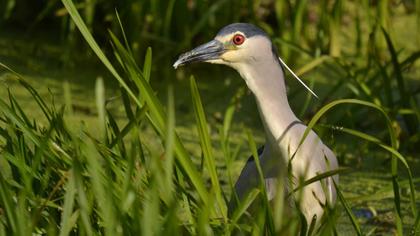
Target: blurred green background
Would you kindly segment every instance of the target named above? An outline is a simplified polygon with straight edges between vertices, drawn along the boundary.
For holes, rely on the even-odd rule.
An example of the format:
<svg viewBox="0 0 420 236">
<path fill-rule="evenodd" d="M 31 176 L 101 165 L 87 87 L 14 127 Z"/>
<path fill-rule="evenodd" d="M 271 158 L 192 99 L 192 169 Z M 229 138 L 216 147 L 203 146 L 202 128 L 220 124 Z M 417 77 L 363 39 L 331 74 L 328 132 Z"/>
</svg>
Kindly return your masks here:
<svg viewBox="0 0 420 236">
<path fill-rule="evenodd" d="M 355 98 L 375 103 L 383 108 L 390 117 L 397 136 L 399 152 L 408 160 L 415 178 L 417 191 L 420 169 L 420 27 L 420 0 L 370 0 L 286 0 L 282 1 L 268 0 L 253 1 L 249 0 L 166 0 L 147 1 L 139 0 L 80 0 L 74 2 L 91 32 L 105 53 L 116 62 L 108 31 L 111 31 L 122 40 L 122 33 L 116 17 L 116 10 L 120 17 L 136 62 L 142 66 L 147 48 L 151 46 L 153 53 L 151 84 L 161 100 L 165 101 L 168 84 L 174 87 L 177 130 L 190 152 L 197 156 L 201 155 L 189 90 L 188 76 L 195 74 L 209 122 L 217 160 L 223 157 L 217 133 L 229 104 L 235 107 L 231 141 L 235 146 L 247 141 L 242 127 L 250 127 L 259 145 L 265 142 L 254 99 L 241 79 L 233 70 L 222 66 L 196 65 L 175 71 L 171 66 L 179 54 L 211 39 L 221 27 L 233 22 L 248 22 L 258 25 L 270 35 L 281 56 L 295 72 L 314 89 L 321 99 L 313 99 L 290 75 L 287 80 L 291 107 L 305 123 L 326 103 L 341 98 Z M 68 121 L 76 127 L 83 126 L 94 135 L 99 135 L 94 92 L 96 78 L 104 78 L 106 91 L 107 107 L 119 124 L 126 122 L 123 105 L 114 101 L 120 98 L 119 85 L 95 56 L 81 35 L 60 0 L 1 0 L 0 5 L 0 61 L 24 76 L 43 97 L 59 106 L 64 106 Z M 362 219 L 379 234 L 393 232 L 392 184 L 389 180 L 390 155 L 368 142 L 339 132 L 341 126 L 365 132 L 390 145 L 385 121 L 380 114 L 366 108 L 350 105 L 338 107 L 323 117 L 316 130 L 336 153 L 342 166 L 354 168 L 351 173 L 342 176 L 340 185 L 355 209 L 374 209 L 378 217 Z M 40 110 L 32 108 L 35 102 L 10 73 L 2 70 L 0 74 L 0 97 L 7 98 L 9 91 L 16 96 L 23 108 L 30 111 L 31 118 L 44 122 Z M 235 168 L 235 177 L 251 152 L 243 144 Z M 148 145 L 163 151 L 151 128 L 143 126 L 149 136 L 144 140 Z M 408 213 L 408 188 L 406 184 L 402 191 L 403 210 Z M 349 222 L 343 222 L 342 229 L 350 228 Z M 407 222 L 412 224 L 415 220 L 407 214 Z M 220 176 L 226 184 L 226 176 Z"/>
</svg>

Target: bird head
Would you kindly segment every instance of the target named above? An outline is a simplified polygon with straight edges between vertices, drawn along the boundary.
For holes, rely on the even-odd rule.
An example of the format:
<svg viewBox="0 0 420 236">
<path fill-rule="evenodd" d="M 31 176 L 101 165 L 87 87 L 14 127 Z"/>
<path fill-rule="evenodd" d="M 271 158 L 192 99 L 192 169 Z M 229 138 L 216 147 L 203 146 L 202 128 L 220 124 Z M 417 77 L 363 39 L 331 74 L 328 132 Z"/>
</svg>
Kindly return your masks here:
<svg viewBox="0 0 420 236">
<path fill-rule="evenodd" d="M 248 68 L 261 68 L 261 65 L 266 62 L 276 63 L 280 66 L 283 65 L 305 88 L 317 98 L 319 98 L 277 55 L 277 50 L 266 33 L 261 29 L 251 24 L 243 23 L 233 23 L 222 28 L 218 33 L 214 39 L 209 42 L 199 46 L 192 50 L 181 55 L 173 65 L 175 69 L 180 66 L 196 62 L 204 62 L 227 65 L 237 70 L 242 75 L 247 73 L 241 73 Z"/>
<path fill-rule="evenodd" d="M 220 30 L 214 39 L 204 44 L 199 46 L 192 50 L 181 55 L 180 56 L 173 66 L 176 67 L 196 62 L 204 62 L 227 65 L 236 69 L 244 65 L 258 63 L 265 60 L 272 60 L 277 57 L 276 51 L 267 34 L 259 28 L 251 24 L 243 23 L 235 23 L 226 26 Z"/>
</svg>

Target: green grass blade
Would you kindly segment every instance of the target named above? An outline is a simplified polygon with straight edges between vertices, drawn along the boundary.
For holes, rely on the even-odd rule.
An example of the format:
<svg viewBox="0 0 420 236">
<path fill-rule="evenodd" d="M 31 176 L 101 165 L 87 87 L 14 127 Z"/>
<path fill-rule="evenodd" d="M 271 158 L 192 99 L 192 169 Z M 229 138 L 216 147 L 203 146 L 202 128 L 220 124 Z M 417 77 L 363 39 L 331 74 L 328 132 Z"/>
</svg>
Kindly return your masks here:
<svg viewBox="0 0 420 236">
<path fill-rule="evenodd" d="M 74 181 L 74 177 L 71 170 L 68 173 L 68 178 L 67 183 L 65 188 L 66 190 L 64 197 L 63 211 L 62 211 L 60 227 L 60 232 L 59 236 L 64 236 L 69 235 L 71 230 L 75 225 L 78 215 L 77 211 L 73 213 L 73 209 L 74 205 L 76 190 Z"/>
<path fill-rule="evenodd" d="M 71 90 L 71 86 L 68 80 L 65 80 L 63 83 L 63 90 L 65 103 L 67 114 L 69 114 L 71 117 L 74 114 L 72 102 Z"/>
<path fill-rule="evenodd" d="M 289 195 L 289 196 L 298 191 L 304 187 L 311 184 L 326 178 L 339 174 L 345 173 L 349 171 L 351 169 L 347 168 L 337 168 L 339 169 L 324 172 L 321 174 L 316 175 L 316 176 L 306 180 L 297 187 L 290 192 Z"/>
<path fill-rule="evenodd" d="M 296 2 L 295 10 L 293 16 L 293 26 L 292 41 L 297 42 L 301 41 L 300 40 L 300 36 L 302 35 L 303 28 L 305 27 L 305 19 L 306 15 L 305 13 L 307 8 L 308 2 L 307 0 L 304 0 Z"/>
<path fill-rule="evenodd" d="M 0 191 L 0 199 L 1 205 L 2 205 L 5 212 L 7 222 L 12 231 L 16 234 L 19 234 L 20 231 L 18 227 L 18 223 L 17 221 L 18 219 L 16 215 L 16 211 L 13 206 L 15 205 L 13 200 L 12 200 L 14 196 L 13 196 L 9 190 L 8 185 L 6 182 L 2 173 L 0 173 L 0 186 L 1 184 Z"/>
<path fill-rule="evenodd" d="M 334 3 L 331 16 L 329 19 L 330 46 L 329 51 L 330 49 L 330 55 L 333 57 L 339 57 L 341 53 L 340 35 L 343 34 L 339 31 L 341 30 L 341 26 L 340 22 L 342 17 L 342 9 L 345 1 L 339 0 L 335 0 Z"/>
<path fill-rule="evenodd" d="M 212 149 L 211 140 L 208 128 L 208 124 L 205 115 L 203 107 L 199 93 L 197 85 L 195 81 L 194 77 L 191 76 L 190 81 L 190 85 L 193 104 L 196 121 L 202 150 L 204 156 L 204 160 L 206 167 L 209 172 L 214 191 L 220 212 L 225 219 L 226 206 L 224 203 L 221 192 L 221 187 L 220 185 L 216 168 L 215 159 Z"/>
<path fill-rule="evenodd" d="M 143 73 L 144 79 L 148 82 L 150 82 L 151 73 L 152 63 L 152 49 L 149 47 L 148 46 L 146 53 L 143 68 Z"/>
<path fill-rule="evenodd" d="M 241 217 L 251 205 L 255 200 L 260 193 L 260 190 L 258 189 L 252 189 L 247 195 L 240 203 L 234 212 L 231 218 L 231 222 L 228 232 L 230 235 L 235 226 L 238 221 Z"/>
<path fill-rule="evenodd" d="M 122 34 L 125 45 L 131 56 L 132 54 L 131 50 L 130 52 L 130 47 L 128 46 L 130 46 L 125 32 L 122 22 L 117 9 L 115 9 L 115 14 Z"/>
<path fill-rule="evenodd" d="M 93 230 L 91 221 L 90 216 L 91 211 L 90 204 L 87 197 L 86 188 L 84 185 L 83 179 L 81 171 L 81 165 L 79 161 L 80 160 L 75 160 L 74 163 L 74 167 L 71 174 L 74 175 L 75 181 L 75 186 L 77 193 L 77 201 L 80 209 L 81 225 L 81 230 L 83 230 L 85 234 L 89 236 L 93 235 Z"/>
<path fill-rule="evenodd" d="M 145 195 L 145 200 L 143 201 L 144 207 L 143 217 L 142 222 L 142 231 L 143 235 L 159 235 L 159 229 L 160 231 L 159 222 L 160 224 L 159 219 L 160 216 L 159 211 L 159 198 L 155 197 L 158 195 L 157 187 L 155 182 L 152 182 L 152 183 Z"/>
<path fill-rule="evenodd" d="M 105 234 L 110 236 L 117 235 L 117 228 L 119 224 L 117 217 L 116 211 L 114 208 L 115 204 L 113 203 L 112 198 L 113 194 L 109 194 L 109 189 L 112 188 L 111 180 L 109 179 L 109 175 L 107 175 L 105 169 L 100 165 L 103 161 L 100 155 L 96 149 L 94 144 L 91 140 L 87 139 L 85 143 L 84 149 L 87 159 L 87 169 L 89 173 L 92 188 L 98 207 L 100 214 L 99 214 L 103 222 L 103 226 L 105 230 Z"/>
<path fill-rule="evenodd" d="M 360 236 L 363 235 L 359 224 L 356 218 L 352 212 L 352 211 L 343 195 L 339 187 L 335 182 L 333 179 L 333 182 L 335 186 L 338 198 L 344 207 L 347 214 L 356 232 L 356 234 Z"/>
<path fill-rule="evenodd" d="M 332 57 L 324 55 L 319 57 L 318 57 L 312 60 L 301 67 L 302 68 L 297 69 L 295 74 L 299 76 L 300 76 L 313 70 L 321 65 L 331 58 Z"/>
<path fill-rule="evenodd" d="M 96 103 L 96 108 L 97 106 L 99 125 L 100 133 L 102 140 L 106 142 L 106 136 L 107 138 L 106 129 L 106 121 L 105 100 L 105 89 L 103 79 L 99 77 L 96 81 L 95 91 Z"/>
<path fill-rule="evenodd" d="M 170 29 L 171 29 L 171 25 L 173 22 L 173 16 L 172 18 L 174 11 L 174 6 L 176 1 L 174 0 L 169 0 L 169 3 L 167 3 L 166 13 L 165 15 L 163 27 L 163 34 L 165 37 L 169 37 Z"/>
<path fill-rule="evenodd" d="M 170 203 L 172 200 L 174 188 L 173 184 L 174 166 L 174 150 L 175 128 L 175 105 L 173 88 L 171 85 L 168 89 L 167 122 L 167 135 L 165 141 L 165 157 L 164 168 L 166 173 L 165 180 L 164 195 L 166 199 L 166 203 Z"/>
<path fill-rule="evenodd" d="M 413 229 L 414 235 L 416 235 L 420 234 L 420 212 L 418 212 L 417 215 L 414 225 Z"/>
<path fill-rule="evenodd" d="M 401 98 L 401 102 L 403 107 L 409 107 L 411 106 L 410 101 L 410 95 L 407 90 L 406 87 L 405 82 L 401 68 L 401 66 L 398 60 L 397 52 L 396 51 L 389 35 L 383 27 L 382 26 L 382 31 L 386 41 L 391 58 L 392 63 L 397 82 L 399 94 Z M 405 122 L 409 128 L 409 131 L 412 135 L 414 132 L 415 134 L 418 129 L 418 125 L 412 118 L 412 117 L 406 115 L 404 116 L 403 117 Z M 414 107 L 415 110 L 418 107 Z"/>
</svg>

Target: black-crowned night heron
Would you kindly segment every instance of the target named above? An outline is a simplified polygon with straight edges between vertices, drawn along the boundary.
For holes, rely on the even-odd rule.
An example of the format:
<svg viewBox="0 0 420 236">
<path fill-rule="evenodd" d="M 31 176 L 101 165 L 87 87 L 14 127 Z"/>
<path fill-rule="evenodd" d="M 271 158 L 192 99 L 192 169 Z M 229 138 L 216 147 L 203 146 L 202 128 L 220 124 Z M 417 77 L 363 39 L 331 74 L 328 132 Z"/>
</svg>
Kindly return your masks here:
<svg viewBox="0 0 420 236">
<path fill-rule="evenodd" d="M 287 165 L 291 163 L 289 171 L 292 175 L 292 187 L 296 188 L 299 184 L 299 179 L 307 180 L 321 174 L 338 168 L 337 160 L 334 154 L 320 139 L 312 130 L 298 149 L 299 144 L 307 127 L 296 117 L 289 105 L 286 92 L 284 73 L 275 48 L 268 36 L 264 31 L 254 25 L 243 23 L 233 23 L 220 30 L 216 37 L 211 41 L 181 55 L 174 65 L 175 69 L 179 66 L 194 62 L 206 62 L 227 65 L 237 70 L 255 96 L 262 121 L 265 129 L 266 143 L 260 155 L 260 162 L 264 175 L 267 194 L 269 201 L 275 197 L 277 183 L 275 184 L 277 178 L 287 178 Z M 315 215 L 319 220 L 324 213 L 323 204 L 334 204 L 336 199 L 336 190 L 332 181 L 338 182 L 338 174 L 305 186 L 301 191 L 302 196 L 299 201 L 299 207 L 309 224 Z M 236 192 L 241 200 L 249 190 L 258 186 L 258 172 L 254 161 L 248 161 L 235 185 Z"/>
</svg>

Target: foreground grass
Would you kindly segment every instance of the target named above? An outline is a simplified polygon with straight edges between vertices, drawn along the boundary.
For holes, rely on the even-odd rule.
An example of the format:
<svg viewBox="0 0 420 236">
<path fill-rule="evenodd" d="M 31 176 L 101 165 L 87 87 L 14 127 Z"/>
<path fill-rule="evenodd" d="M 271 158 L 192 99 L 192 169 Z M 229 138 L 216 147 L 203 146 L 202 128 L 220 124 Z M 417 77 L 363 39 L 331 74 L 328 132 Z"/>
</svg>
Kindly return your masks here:
<svg viewBox="0 0 420 236">
<path fill-rule="evenodd" d="M 111 194 L 113 202 L 104 204 L 117 209 L 116 215 L 128 215 L 122 218 L 116 217 L 114 224 L 123 225 L 122 234 L 141 233 L 149 222 L 142 215 L 165 214 L 168 209 L 165 202 L 160 202 L 159 212 L 145 212 L 145 192 L 151 191 L 150 178 L 157 174 L 162 179 L 162 171 L 152 166 L 165 164 L 161 150 L 152 148 L 142 140 L 142 146 L 146 147 L 145 155 L 138 153 L 141 149 L 134 144 L 138 134 L 145 139 L 151 137 L 149 133 L 145 133 L 139 128 L 140 133 L 132 132 L 124 138 L 126 145 L 125 153 L 116 146 L 107 148 L 118 137 L 113 137 L 111 128 L 108 128 L 110 139 L 106 144 L 97 136 L 90 137 L 89 133 L 81 126 L 62 127 L 60 124 L 68 122 L 56 111 L 51 106 L 52 122 L 34 127 L 31 121 L 26 124 L 17 122 L 25 119 L 21 114 L 15 122 L 21 126 L 7 125 L 8 134 L 14 139 L 6 139 L 12 146 L 5 146 L 2 155 L 2 175 L 5 181 L 1 185 L 8 191 L 19 191 L 17 203 L 26 205 L 13 207 L 13 196 L 6 205 L 12 209 L 3 208 L 15 213 L 6 215 L 8 222 L 14 221 L 18 223 L 14 232 L 24 234 L 32 232 L 55 234 L 70 232 L 86 233 L 105 229 L 108 224 L 102 223 L 101 217 L 106 217 L 99 208 L 99 199 Z M 357 216 L 365 223 L 360 227 L 365 233 L 374 229 L 377 233 L 390 234 L 394 224 L 392 205 L 393 190 L 387 177 L 382 174 L 387 172 L 387 168 L 375 168 L 378 172 L 377 177 L 372 176 L 372 164 L 365 164 L 368 168 L 365 175 L 354 174 L 342 176 L 341 183 L 351 206 L 368 214 L 374 208 L 379 217 Z M 186 188 L 173 196 L 179 200 L 171 206 L 179 221 L 169 218 L 164 219 L 172 221 L 176 230 L 170 229 L 172 233 L 187 234 L 195 234 L 199 223 L 194 221 L 202 214 L 198 212 L 203 206 L 196 206 L 179 201 L 184 192 L 192 192 Z M 343 211 L 338 218 L 337 231 L 342 235 L 353 235 L 354 230 Z M 402 206 L 405 224 L 414 224 L 409 207 L 407 195 L 403 193 Z M 207 221 L 209 229 L 217 234 L 223 233 L 219 220 L 209 217 Z M 73 170 L 77 165 L 81 165 L 78 175 L 83 180 L 78 187 L 71 185 Z M 74 195 L 69 201 L 73 201 L 71 209 L 73 216 L 64 219 L 65 203 L 69 193 Z M 100 170 L 92 168 L 87 160 L 101 154 L 99 160 Z M 31 133 L 46 141 L 34 149 Z M 85 217 L 90 220 L 84 224 L 81 217 L 82 207 L 78 201 L 86 201 Z M 222 159 L 218 165 L 219 174 L 223 177 L 226 165 Z M 150 230 L 158 234 L 168 233 L 160 231 L 169 226 L 162 225 Z M 99 183 L 93 183 L 94 170 L 101 174 Z M 2 235 L 8 234 L 13 231 L 7 222 Z M 98 184 L 103 190 L 93 190 L 93 184 Z M 20 132 L 25 125 L 32 133 Z M 161 199 L 163 197 L 160 189 L 154 196 Z M 408 189 L 407 181 L 403 181 L 401 189 Z M 225 185 L 224 192 L 230 195 L 230 188 Z M 130 155 L 133 160 L 135 167 L 130 167 Z M 80 199 L 77 194 L 86 194 L 85 199 Z M 192 195 L 187 195 L 188 202 L 194 199 Z M 88 222 L 92 229 L 83 229 Z M 22 141 L 26 144 L 26 148 L 21 149 Z M 199 155 L 190 157 L 199 161 Z M 38 164 L 34 163 L 37 156 L 40 160 Z M 10 118 L 15 111 L 11 114 L 3 109 Z M 367 158 L 375 162 L 371 154 Z M 350 166 L 358 163 L 350 160 Z M 384 213 L 391 219 L 383 219 Z M 69 225 L 65 227 L 61 221 L 65 221 Z M 98 121 L 98 115 L 91 118 Z M 376 162 L 384 159 L 378 156 Z M 19 165 L 18 160 L 25 161 Z M 26 114 L 29 118 L 34 114 Z M 33 209 L 29 213 L 25 209 Z M 208 178 L 203 175 L 203 181 Z M 222 180 L 228 182 L 225 176 Z M 238 169 L 231 172 L 238 173 Z M 246 230 L 245 224 L 241 226 Z M 107 182 L 110 186 L 104 186 Z"/>
<path fill-rule="evenodd" d="M 11 94 L 1 100 L 2 171 L 0 176 L 1 190 L 1 234 L 28 234 L 35 233 L 56 235 L 79 234 L 138 235 L 165 234 L 231 234 L 235 232 L 258 234 L 306 233 L 297 216 L 283 217 L 277 208 L 271 210 L 265 201 L 259 211 L 250 214 L 246 213 L 247 207 L 261 194 L 259 189 L 254 190 L 232 216 L 228 217 L 225 210 L 231 187 L 239 145 L 231 145 L 231 117 L 236 103 L 232 101 L 223 117 L 223 124 L 217 127 L 216 134 L 220 143 L 221 158 L 214 164 L 215 151 L 210 142 L 210 134 L 194 78 L 188 81 L 193 97 L 194 124 L 201 130 L 197 136 L 200 146 L 199 152 L 191 155 L 175 126 L 175 99 L 171 88 L 166 89 L 164 99 L 158 99 L 150 86 L 151 50 L 146 54 L 144 66 L 138 66 L 134 61 L 129 48 L 111 34 L 116 63 L 112 64 L 99 48 L 70 1 L 63 1 L 90 46 L 118 81 L 121 95 L 117 101 L 122 107 L 126 121 L 117 121 L 116 113 L 109 110 L 102 79 L 98 79 L 95 86 L 95 117 L 91 117 L 97 124 L 98 130 L 93 132 L 69 122 L 64 108 L 52 105 L 42 96 L 17 75 L 16 81 L 26 88 L 37 105 L 30 110 L 41 110 L 45 120 L 42 124 L 31 118 L 31 112 L 22 108 L 19 101 Z M 385 173 L 388 184 L 382 191 L 375 191 L 371 199 L 390 199 L 387 211 L 391 217 L 387 233 L 393 228 L 396 234 L 410 233 L 418 229 L 419 222 L 413 185 L 418 179 L 410 177 L 405 160 L 410 154 L 410 145 L 415 142 L 416 134 L 409 136 L 415 141 L 398 143 L 405 140 L 396 134 L 392 127 L 397 122 L 389 117 L 400 110 L 393 94 L 387 94 L 387 108 L 375 90 L 376 86 L 374 80 L 366 81 L 353 77 L 352 83 L 338 83 L 337 87 L 348 86 L 357 91 L 361 91 L 373 103 L 356 100 L 338 100 L 346 105 L 324 106 L 309 123 L 312 127 L 325 111 L 331 119 L 347 117 L 347 112 L 336 111 L 349 107 L 351 103 L 361 104 L 351 119 L 356 122 L 367 114 L 378 117 L 369 121 L 377 123 L 371 129 L 378 127 L 387 132 L 378 133 L 382 141 L 353 129 L 333 128 L 338 132 L 345 132 L 362 139 L 390 152 L 379 152 L 392 168 L 380 169 L 381 173 Z M 360 224 L 350 209 L 359 199 L 351 199 L 354 189 L 341 199 L 338 209 L 329 214 L 323 231 L 307 233 L 327 234 L 342 233 L 336 223 L 349 216 L 353 220 L 348 229 L 357 234 L 368 234 L 377 230 Z M 410 124 L 416 108 L 403 103 L 405 119 L 409 132 L 415 130 Z M 255 152 L 254 137 L 243 138 L 243 145 L 250 147 L 249 153 Z M 396 75 L 402 77 L 402 72 L 397 69 L 408 65 L 394 60 L 389 62 L 394 66 Z M 144 133 L 144 124 L 154 131 L 154 136 Z M 318 126 L 318 131 L 328 133 L 330 126 Z M 148 145 L 148 140 L 154 138 L 159 146 Z M 356 144 L 355 152 L 361 155 L 361 150 Z M 353 71 L 350 67 L 347 71 L 350 75 L 358 70 Z M 403 157 L 397 150 L 407 151 Z M 388 70 L 378 70 L 387 76 Z M 392 44 L 388 43 L 392 55 Z M 363 150 L 373 150 L 371 146 Z M 367 74 L 377 72 L 369 70 Z M 380 112 L 372 113 L 376 108 Z M 341 66 L 346 67 L 346 61 Z M 224 180 L 227 184 L 220 184 Z M 330 106 L 333 110 L 327 111 Z"/>
</svg>

